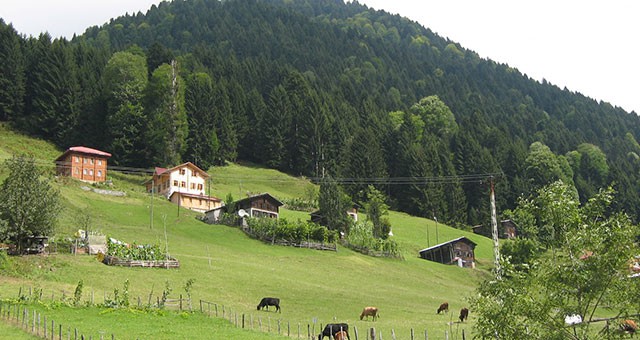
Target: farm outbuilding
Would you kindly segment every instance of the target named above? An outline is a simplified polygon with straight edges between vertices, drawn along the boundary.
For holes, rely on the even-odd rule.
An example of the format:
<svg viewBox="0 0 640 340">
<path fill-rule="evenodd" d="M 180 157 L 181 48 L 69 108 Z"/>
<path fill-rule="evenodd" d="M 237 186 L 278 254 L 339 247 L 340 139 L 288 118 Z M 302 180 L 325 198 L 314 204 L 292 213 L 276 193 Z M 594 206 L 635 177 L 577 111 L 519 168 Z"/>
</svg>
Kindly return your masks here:
<svg viewBox="0 0 640 340">
<path fill-rule="evenodd" d="M 512 220 L 506 219 L 508 220 L 502 220 L 498 226 L 498 237 L 502 239 L 512 239 L 516 237 L 518 233 L 517 230 L 517 225 Z M 472 231 L 477 234 L 490 238 L 492 237 L 492 231 L 490 226 L 477 225 L 472 227 Z"/>
<path fill-rule="evenodd" d="M 218 222 L 223 212 L 236 215 L 241 219 L 240 225 L 246 225 L 245 217 L 262 218 L 273 218 L 277 219 L 279 215 L 279 207 L 284 204 L 268 193 L 264 193 L 251 196 L 235 201 L 229 206 L 222 206 L 206 211 L 203 220 L 205 222 L 211 224 Z"/>
<path fill-rule="evenodd" d="M 453 240 L 430 247 L 419 251 L 420 257 L 424 259 L 445 264 L 455 264 L 461 267 L 475 268 L 475 258 L 474 251 L 476 243 L 465 237 L 460 237 Z"/>
</svg>

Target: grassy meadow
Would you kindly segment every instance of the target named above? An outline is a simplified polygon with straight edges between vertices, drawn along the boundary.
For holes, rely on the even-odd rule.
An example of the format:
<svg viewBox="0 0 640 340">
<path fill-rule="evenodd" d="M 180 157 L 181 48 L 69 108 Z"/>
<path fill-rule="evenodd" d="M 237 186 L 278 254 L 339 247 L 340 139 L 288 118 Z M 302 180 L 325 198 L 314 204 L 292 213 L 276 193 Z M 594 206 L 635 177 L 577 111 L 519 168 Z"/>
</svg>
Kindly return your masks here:
<svg viewBox="0 0 640 340">
<path fill-rule="evenodd" d="M 472 309 L 468 322 L 456 323 L 459 309 L 468 306 L 467 300 L 481 280 L 489 277 L 492 263 L 492 243 L 490 239 L 428 220 L 393 211 L 389 216 L 395 238 L 402 250 L 404 260 L 369 257 L 339 246 L 336 252 L 273 246 L 249 238 L 238 228 L 205 224 L 196 219 L 198 214 L 178 207 L 161 198 L 152 198 L 144 192 L 145 175 L 110 173 L 113 183 L 111 189 L 126 192 L 126 197 L 107 196 L 82 189 L 88 184 L 66 179 L 56 179 L 51 182 L 61 193 L 64 204 L 55 239 L 70 238 L 88 216 L 90 229 L 129 243 L 155 243 L 167 248 L 169 253 L 180 261 L 180 269 L 125 268 L 106 266 L 92 256 L 60 253 L 48 256 L 25 256 L 12 259 L 20 270 L 3 276 L 0 282 L 0 298 L 16 298 L 20 287 L 36 287 L 45 291 L 44 296 L 72 296 L 79 281 L 83 281 L 83 301 L 88 301 L 92 295 L 97 304 L 129 281 L 129 295 L 133 305 L 138 298 L 145 302 L 151 295 L 155 300 L 168 285 L 171 290 L 170 299 L 186 293 L 184 288 L 187 281 L 193 279 L 192 297 L 197 310 L 199 300 L 214 302 L 239 316 L 243 314 L 256 325 L 262 321 L 263 332 L 237 329 L 225 318 L 206 318 L 198 313 L 148 312 L 43 306 L 37 307 L 61 323 L 72 324 L 97 338 L 101 334 L 114 334 L 117 339 L 206 339 L 219 338 L 248 339 L 276 339 L 285 337 L 266 333 L 266 324 L 291 324 L 292 335 L 300 323 L 306 336 L 307 324 L 315 328 L 317 335 L 320 324 L 331 322 L 345 322 L 357 327 L 362 340 L 365 328 L 374 327 L 390 340 L 392 329 L 399 339 L 407 339 L 412 328 L 417 335 L 428 331 L 430 339 L 444 339 L 445 330 L 452 339 L 460 339 L 462 330 L 468 335 L 472 333 L 474 315 Z M 305 197 L 313 185 L 306 180 L 259 167 L 233 164 L 210 169 L 211 194 L 224 199 L 230 192 L 236 200 L 249 193 L 268 192 L 278 198 Z M 436 228 L 439 243 L 464 235 L 476 243 L 477 268 L 469 270 L 418 259 L 418 250 L 436 244 Z M 54 159 L 63 152 L 47 143 L 22 136 L 0 125 L 0 161 L 24 151 L 34 154 L 39 163 L 52 173 Z M 281 298 L 282 313 L 255 311 L 259 300 L 267 295 Z M 376 321 L 359 321 L 359 314 L 364 306 L 378 306 L 381 317 Z M 307 213 L 283 209 L 280 215 L 290 220 L 308 219 Z M 449 301 L 450 313 L 437 315 L 436 310 L 442 301 Z M 7 176 L 6 169 L 0 169 L 0 181 Z"/>
</svg>

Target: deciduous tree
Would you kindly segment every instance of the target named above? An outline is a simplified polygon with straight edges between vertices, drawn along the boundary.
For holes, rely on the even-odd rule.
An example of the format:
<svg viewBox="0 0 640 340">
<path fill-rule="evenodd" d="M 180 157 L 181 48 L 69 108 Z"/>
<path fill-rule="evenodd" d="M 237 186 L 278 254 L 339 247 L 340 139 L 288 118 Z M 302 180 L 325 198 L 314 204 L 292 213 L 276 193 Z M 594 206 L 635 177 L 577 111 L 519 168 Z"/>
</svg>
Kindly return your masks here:
<svg viewBox="0 0 640 340">
<path fill-rule="evenodd" d="M 9 174 L 2 184 L 0 191 L 0 240 L 8 240 L 20 246 L 22 241 L 31 236 L 48 236 L 52 234 L 57 224 L 57 217 L 61 209 L 59 197 L 59 192 L 54 189 L 38 168 L 33 157 L 21 156 L 15 156 L 6 161 L 4 165 L 8 168 Z"/>
</svg>

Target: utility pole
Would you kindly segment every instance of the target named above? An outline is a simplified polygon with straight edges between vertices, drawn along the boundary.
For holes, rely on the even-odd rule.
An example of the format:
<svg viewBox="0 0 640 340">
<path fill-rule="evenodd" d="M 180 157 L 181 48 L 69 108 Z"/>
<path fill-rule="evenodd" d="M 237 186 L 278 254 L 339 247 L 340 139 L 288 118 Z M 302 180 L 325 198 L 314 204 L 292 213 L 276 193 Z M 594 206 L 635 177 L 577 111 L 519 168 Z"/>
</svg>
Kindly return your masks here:
<svg viewBox="0 0 640 340">
<path fill-rule="evenodd" d="M 435 228 L 436 240 L 436 244 L 439 244 L 438 229 L 438 220 L 436 216 L 435 217 L 435 213 L 433 217 L 435 221 Z"/>
<path fill-rule="evenodd" d="M 155 187 L 155 181 L 156 180 L 152 179 L 151 197 L 150 208 L 150 229 L 153 229 L 153 202 Z"/>
<path fill-rule="evenodd" d="M 491 211 L 491 215 L 492 237 L 494 245 L 494 263 L 495 267 L 496 277 L 499 281 L 501 278 L 501 271 L 500 258 L 498 237 L 498 233 L 496 213 L 495 195 L 494 184 L 494 179 L 492 175 L 490 178 L 490 191 Z"/>
</svg>

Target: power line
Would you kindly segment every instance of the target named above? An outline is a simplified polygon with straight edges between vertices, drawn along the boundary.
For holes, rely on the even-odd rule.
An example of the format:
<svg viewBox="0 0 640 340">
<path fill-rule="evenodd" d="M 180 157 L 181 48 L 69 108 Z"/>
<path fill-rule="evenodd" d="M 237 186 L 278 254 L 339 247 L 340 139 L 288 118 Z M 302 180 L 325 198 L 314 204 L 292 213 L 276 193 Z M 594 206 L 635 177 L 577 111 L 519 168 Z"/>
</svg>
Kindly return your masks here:
<svg viewBox="0 0 640 340">
<path fill-rule="evenodd" d="M 338 184 L 345 185 L 422 185 L 475 183 L 482 184 L 487 183 L 489 179 L 503 177 L 504 173 L 482 173 L 478 174 L 437 176 L 394 177 L 340 177 L 331 179 Z M 254 182 L 285 183 L 299 181 L 299 178 L 273 177 L 260 179 L 248 176 L 228 176 L 222 175 L 215 178 L 224 181 L 243 181 L 248 180 Z M 107 165 L 107 171 L 113 171 L 126 174 L 143 175 L 152 175 L 156 169 L 111 165 Z M 40 159 L 34 159 L 34 163 L 39 167 L 52 168 L 58 167 L 67 168 L 72 168 L 64 162 L 53 162 Z M 321 177 L 305 177 L 309 180 L 315 183 L 320 183 L 325 179 Z M 3 160 L 10 159 L 5 157 Z"/>
</svg>

